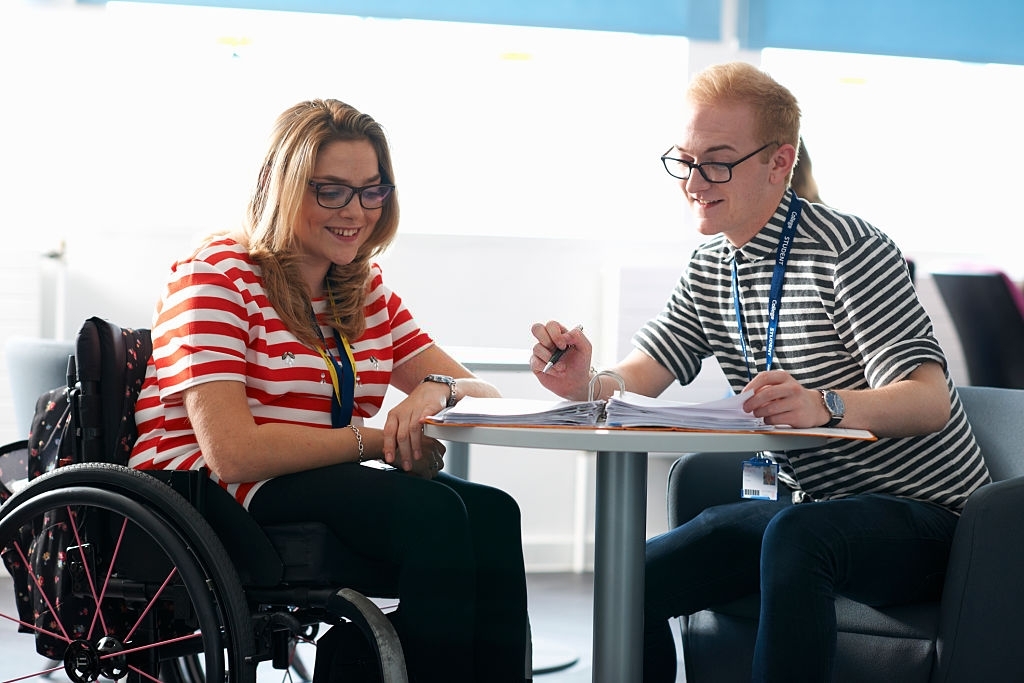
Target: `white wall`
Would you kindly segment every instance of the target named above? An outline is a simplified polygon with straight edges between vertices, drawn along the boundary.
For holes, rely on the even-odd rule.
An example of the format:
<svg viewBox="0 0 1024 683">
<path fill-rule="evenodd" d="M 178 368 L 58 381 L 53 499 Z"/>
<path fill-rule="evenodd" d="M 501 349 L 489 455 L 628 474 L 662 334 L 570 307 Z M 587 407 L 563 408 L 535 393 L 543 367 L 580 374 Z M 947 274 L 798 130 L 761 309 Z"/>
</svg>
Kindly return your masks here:
<svg viewBox="0 0 1024 683">
<path fill-rule="evenodd" d="M 628 264 L 635 284 L 638 264 L 648 264 L 658 276 L 646 312 L 631 310 L 637 319 L 656 314 L 674 283 L 676 266 L 690 252 L 693 235 L 687 240 L 623 245 L 592 241 L 406 234 L 381 261 L 386 282 L 404 298 L 419 321 L 446 347 L 499 347 L 503 358 L 516 348 L 522 361 L 528 360 L 533 342 L 529 329 L 532 322 L 556 319 L 583 326 L 595 341 L 600 364 L 617 360 L 625 333 L 618 328 L 617 311 L 607 302 L 609 290 L 618 288 L 617 268 Z M 559 451 L 537 452 L 495 447 L 473 447 L 470 468 L 472 478 L 505 488 L 519 499 L 524 515 L 524 541 L 531 570 L 562 570 L 588 567 L 593 551 L 593 456 Z M 165 280 L 170 260 L 187 252 L 193 235 L 163 233 L 142 243 L 126 232 L 101 232 L 95 236 L 77 236 L 67 244 L 67 302 L 62 321 L 71 337 L 83 319 L 95 314 L 126 326 L 149 327 L 154 303 Z M 529 373 L 482 372 L 508 396 L 551 397 Z M 650 524 L 653 532 L 665 528 L 663 497 L 666 458 L 652 457 Z M 713 380 L 710 389 L 695 389 L 685 394 L 695 401 L 718 397 L 725 388 Z"/>
<path fill-rule="evenodd" d="M 0 134 L 8 161 L 0 169 L 0 220 L 8 246 L 0 279 L 0 341 L 18 333 L 71 338 L 84 318 L 96 314 L 127 326 L 146 327 L 171 260 L 187 253 L 197 235 L 233 224 L 271 117 L 298 99 L 341 90 L 391 128 L 399 172 L 408 182 L 403 194 L 403 233 L 382 262 L 387 282 L 406 299 L 419 321 L 445 346 L 513 348 L 529 356 L 531 322 L 553 318 L 584 326 L 596 341 L 599 365 L 616 361 L 632 328 L 661 307 L 677 271 L 697 242 L 677 189 L 661 171 L 656 158 L 672 141 L 672 119 L 689 68 L 735 55 L 721 45 L 687 47 L 684 40 L 537 32 L 528 38 L 509 29 L 460 27 L 432 53 L 409 54 L 406 40 L 380 40 L 380 70 L 367 72 L 367 56 L 342 39 L 324 40 L 336 26 L 355 27 L 364 41 L 383 29 L 379 23 L 332 17 L 314 30 L 285 13 L 276 29 L 309 40 L 309 46 L 276 44 L 266 25 L 238 26 L 212 10 L 199 23 L 162 25 L 151 18 L 133 28 L 98 9 L 67 3 L 15 2 L 0 7 L 0 58 L 8 99 L 0 114 Z M 472 455 L 471 477 L 507 488 L 522 504 L 528 564 L 532 570 L 578 568 L 592 557 L 593 458 L 581 454 L 480 448 Z M 919 286 L 958 381 L 964 380 L 958 345 L 925 271 Z M 649 534 L 664 529 L 664 484 L 670 458 L 654 456 L 649 469 Z M 508 396 L 545 395 L 532 376 L 488 373 Z M 692 400 L 716 399 L 724 389 L 712 366 L 696 385 L 674 395 Z M 22 434 L 9 417 L 10 395 L 4 370 L 0 370 L 0 440 L 6 442 Z M 66 243 L 64 298 L 57 297 L 57 264 L 41 256 Z M 931 241 L 908 253 L 928 261 L 961 248 Z M 411 75 L 416 86 L 370 90 L 368 84 Z M 492 74 L 478 71 L 476 55 L 490 55 Z M 457 184 L 467 178 L 483 181 L 466 193 Z M 825 127 L 811 150 L 827 149 Z M 282 61 L 284 53 L 301 57 L 301 68 Z M 875 184 L 892 179 L 877 165 Z M 570 39 L 573 49 L 560 53 L 554 48 Z M 831 195 L 824 161 L 823 193 Z"/>
<path fill-rule="evenodd" d="M 673 241 L 624 244 L 598 242 L 412 234 L 403 236 L 381 262 L 386 280 L 406 300 L 417 319 L 446 347 L 499 347 L 498 357 L 528 359 L 533 341 L 528 328 L 535 321 L 558 319 L 568 324 L 581 324 L 594 339 L 601 364 L 618 359 L 633 327 L 659 310 L 696 236 L 686 234 Z M 524 542 L 529 568 L 534 571 L 588 568 L 593 556 L 594 456 L 564 451 L 534 451 L 495 447 L 472 447 L 470 477 L 505 488 L 517 498 L 523 511 Z M 186 252 L 192 236 L 167 234 L 139 249 L 128 234 L 109 234 L 97 239 L 83 237 L 69 242 L 67 257 L 68 296 L 64 324 L 71 334 L 85 317 L 96 314 L 129 326 L 148 326 L 153 304 L 163 282 L 171 255 Z M 649 461 L 648 534 L 665 530 L 664 488 L 672 457 L 654 454 Z M 959 347 L 929 278 L 918 285 L 961 382 L 964 378 Z M 529 373 L 481 372 L 508 396 L 551 397 Z M 713 364 L 692 387 L 670 389 L 670 395 L 681 400 L 711 400 L 726 391 L 720 373 Z M 621 277 L 627 282 L 624 294 L 619 291 Z"/>
</svg>

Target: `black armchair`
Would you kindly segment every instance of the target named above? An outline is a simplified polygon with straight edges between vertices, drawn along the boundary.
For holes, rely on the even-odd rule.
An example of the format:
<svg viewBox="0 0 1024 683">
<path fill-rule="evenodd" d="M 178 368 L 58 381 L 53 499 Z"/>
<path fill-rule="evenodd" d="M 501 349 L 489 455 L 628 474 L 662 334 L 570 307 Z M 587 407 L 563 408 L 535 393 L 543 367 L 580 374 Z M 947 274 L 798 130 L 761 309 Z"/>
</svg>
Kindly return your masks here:
<svg viewBox="0 0 1024 683">
<path fill-rule="evenodd" d="M 972 494 L 958 523 L 941 601 L 876 609 L 845 598 L 836 599 L 838 632 L 835 679 L 844 682 L 942 683 L 1020 681 L 1024 675 L 1024 642 L 1021 620 L 1024 603 L 1024 535 L 1021 531 L 1024 487 L 1024 390 L 983 387 L 962 387 L 959 392 L 994 481 Z M 755 595 L 680 618 L 684 664 L 688 683 L 749 681 L 760 599 Z M 693 453 L 676 460 L 667 480 L 669 527 L 679 526 L 709 505 L 735 500 L 740 462 L 752 454 Z"/>
<path fill-rule="evenodd" d="M 971 385 L 1024 389 L 1024 292 L 1001 271 L 987 272 L 935 272 L 932 276 L 950 315 L 962 347 Z"/>
</svg>

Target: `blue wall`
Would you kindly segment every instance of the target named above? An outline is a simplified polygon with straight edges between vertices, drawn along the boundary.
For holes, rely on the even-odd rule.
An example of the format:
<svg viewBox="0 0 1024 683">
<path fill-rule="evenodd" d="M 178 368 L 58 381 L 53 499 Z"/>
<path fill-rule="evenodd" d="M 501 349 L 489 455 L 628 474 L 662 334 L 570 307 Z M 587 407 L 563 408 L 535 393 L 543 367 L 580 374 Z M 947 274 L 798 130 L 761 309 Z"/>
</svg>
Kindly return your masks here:
<svg viewBox="0 0 1024 683">
<path fill-rule="evenodd" d="M 1024 64 L 1024 0 L 739 0 L 737 32 L 741 48 L 756 50 L 771 47 L 1016 64 Z M 684 36 L 695 40 L 714 41 L 721 39 L 721 0 L 138 0 L 148 2 L 344 14 L 369 17 L 400 18 L 549 27 Z M 82 3 L 101 4 L 106 0 L 77 0 Z"/>
<path fill-rule="evenodd" d="M 399 18 L 627 32 L 646 34 L 682 35 L 701 40 L 718 40 L 720 30 L 720 0 L 140 0 L 146 2 L 342 14 L 368 17 Z M 78 0 L 88 2 L 103 4 L 103 0 Z"/>
<path fill-rule="evenodd" d="M 1024 64 L 1024 3 L 1019 0 L 844 0 L 835 2 L 822 0 L 745 0 L 746 10 L 740 12 L 739 36 L 741 44 L 752 49 L 771 47 L 957 60 L 961 61 Z"/>
</svg>

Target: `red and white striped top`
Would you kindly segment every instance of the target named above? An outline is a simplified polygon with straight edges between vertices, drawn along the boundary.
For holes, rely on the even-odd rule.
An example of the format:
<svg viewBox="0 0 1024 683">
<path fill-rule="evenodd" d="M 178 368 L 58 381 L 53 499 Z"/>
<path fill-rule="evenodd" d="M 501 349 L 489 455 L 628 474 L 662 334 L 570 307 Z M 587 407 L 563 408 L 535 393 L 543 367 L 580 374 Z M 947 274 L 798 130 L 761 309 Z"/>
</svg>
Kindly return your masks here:
<svg viewBox="0 0 1024 683">
<path fill-rule="evenodd" d="M 128 465 L 138 469 L 200 469 L 205 463 L 182 403 L 182 390 L 207 382 L 220 380 L 244 382 L 249 407 L 257 424 L 280 422 L 330 428 L 333 387 L 324 359 L 288 331 L 265 295 L 258 266 L 250 260 L 245 249 L 231 238 L 220 238 L 206 245 L 192 257 L 173 266 L 171 278 L 156 311 L 152 330 L 153 352 L 135 411 L 139 434 Z M 433 344 L 433 340 L 421 330 L 399 296 L 385 287 L 379 266 L 373 265 L 365 305 L 367 329 L 352 345 L 358 379 L 355 390 L 353 425 L 379 412 L 393 369 Z M 261 482 L 224 485 L 246 507 Z M 337 347 L 330 327 L 321 329 L 334 357 L 346 353 Z M 316 299 L 312 304 L 318 316 L 326 309 L 325 299 Z"/>
</svg>

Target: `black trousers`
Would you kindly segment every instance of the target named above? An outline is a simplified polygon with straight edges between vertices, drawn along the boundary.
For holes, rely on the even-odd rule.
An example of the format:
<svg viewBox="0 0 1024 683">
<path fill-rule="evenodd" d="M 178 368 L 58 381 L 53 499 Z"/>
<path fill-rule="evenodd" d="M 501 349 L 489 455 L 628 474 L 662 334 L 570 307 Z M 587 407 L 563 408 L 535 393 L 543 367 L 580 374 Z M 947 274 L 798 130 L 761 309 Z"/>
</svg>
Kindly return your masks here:
<svg viewBox="0 0 1024 683">
<path fill-rule="evenodd" d="M 376 589 L 383 580 L 388 595 L 397 595 L 401 605 L 392 619 L 400 636 L 411 678 L 418 682 L 521 682 L 530 677 L 530 651 L 526 588 L 519 507 L 511 496 L 495 488 L 466 481 L 443 473 L 429 481 L 397 471 L 386 471 L 348 463 L 277 477 L 258 490 L 248 509 L 260 524 L 317 521 L 328 525 L 342 542 L 382 571 L 375 571 Z M 355 590 L 366 591 L 366 587 L 351 585 Z"/>
</svg>

